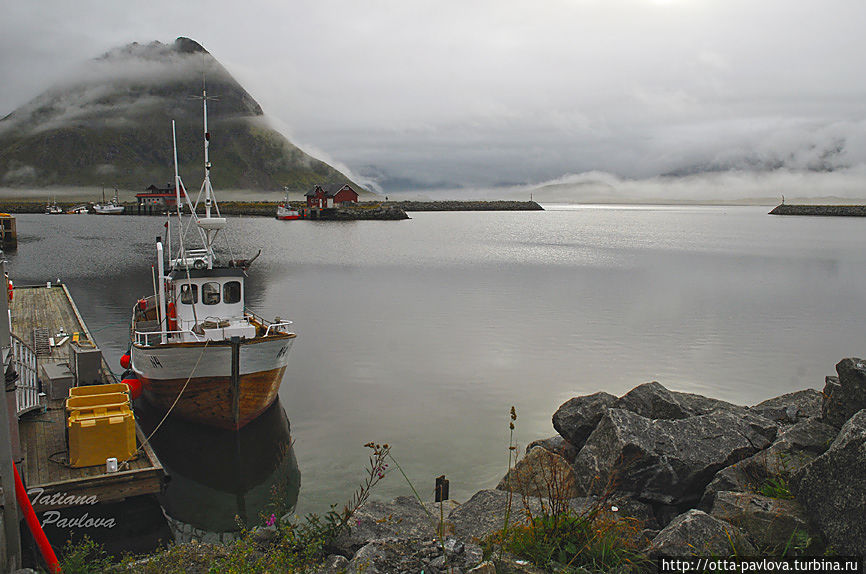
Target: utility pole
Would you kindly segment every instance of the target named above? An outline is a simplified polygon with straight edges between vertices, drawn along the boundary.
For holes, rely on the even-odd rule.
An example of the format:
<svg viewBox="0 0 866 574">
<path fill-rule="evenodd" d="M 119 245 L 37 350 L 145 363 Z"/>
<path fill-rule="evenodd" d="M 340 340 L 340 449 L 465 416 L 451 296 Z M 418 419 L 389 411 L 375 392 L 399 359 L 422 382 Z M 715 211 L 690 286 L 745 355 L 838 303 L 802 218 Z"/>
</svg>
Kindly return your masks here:
<svg viewBox="0 0 866 574">
<path fill-rule="evenodd" d="M 7 368 L 11 363 L 12 354 L 11 341 L 11 332 L 8 297 L 5 284 L 0 297 L 0 360 L 2 358 L 3 390 L 0 394 L 0 481 L 3 493 L 3 520 L 6 548 L 6 571 L 11 572 L 21 567 L 21 546 L 17 502 L 15 492 L 15 480 L 10 430 L 10 424 L 17 421 L 10 421 L 9 400 L 15 401 L 15 392 L 9 393 L 6 389 L 5 374 L 10 372 Z M 8 263 L 0 250 L 0 270 L 4 282 L 8 280 L 6 275 Z"/>
</svg>

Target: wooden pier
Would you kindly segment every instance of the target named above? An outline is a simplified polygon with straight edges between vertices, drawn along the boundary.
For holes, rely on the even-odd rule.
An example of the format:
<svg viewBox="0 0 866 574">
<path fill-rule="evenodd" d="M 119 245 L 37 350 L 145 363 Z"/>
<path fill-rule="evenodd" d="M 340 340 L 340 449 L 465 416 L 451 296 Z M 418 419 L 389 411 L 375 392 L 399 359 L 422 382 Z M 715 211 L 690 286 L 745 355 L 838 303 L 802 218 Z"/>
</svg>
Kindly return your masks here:
<svg viewBox="0 0 866 574">
<path fill-rule="evenodd" d="M 29 492 L 42 490 L 42 495 L 33 499 L 36 512 L 49 509 L 38 500 L 63 492 L 70 503 L 65 505 L 55 497 L 49 508 L 55 510 L 84 497 L 91 497 L 100 503 L 120 501 L 128 497 L 158 493 L 164 484 L 165 476 L 164 469 L 136 423 L 137 445 L 144 445 L 136 458 L 113 473 L 106 473 L 105 465 L 73 469 L 65 463 L 67 456 L 65 410 L 63 398 L 47 399 L 45 408 L 22 416 L 19 420 L 19 432 L 23 462 L 18 465 Z M 77 332 L 82 339 L 93 340 L 65 285 L 45 286 L 34 287 L 15 287 L 11 309 L 13 334 L 36 350 L 41 373 L 50 367 L 63 368 L 70 360 L 72 334 Z M 115 382 L 115 377 L 103 358 L 98 374 L 104 383 Z M 69 335 L 69 340 L 58 346 L 46 345 L 46 334 L 56 343 L 63 339 L 54 337 L 61 330 Z"/>
</svg>

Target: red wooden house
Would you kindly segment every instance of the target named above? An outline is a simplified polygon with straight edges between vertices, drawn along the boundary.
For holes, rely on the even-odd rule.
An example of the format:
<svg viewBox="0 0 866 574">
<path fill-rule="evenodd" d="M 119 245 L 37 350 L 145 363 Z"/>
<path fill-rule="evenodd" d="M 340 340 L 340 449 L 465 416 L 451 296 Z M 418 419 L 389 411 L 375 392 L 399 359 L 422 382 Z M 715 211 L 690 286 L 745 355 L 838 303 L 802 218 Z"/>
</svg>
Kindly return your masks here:
<svg viewBox="0 0 866 574">
<path fill-rule="evenodd" d="M 168 208 L 173 208 L 177 205 L 175 188 L 173 183 L 169 183 L 165 188 L 160 188 L 154 185 L 149 186 L 143 193 L 136 194 L 139 212 L 143 208 L 157 208 L 161 209 Z"/>
<path fill-rule="evenodd" d="M 358 203 L 358 194 L 347 184 L 340 186 L 321 186 L 317 185 L 314 190 L 306 193 L 307 206 L 313 208 L 330 208 L 337 207 L 346 202 L 353 203 Z"/>
</svg>

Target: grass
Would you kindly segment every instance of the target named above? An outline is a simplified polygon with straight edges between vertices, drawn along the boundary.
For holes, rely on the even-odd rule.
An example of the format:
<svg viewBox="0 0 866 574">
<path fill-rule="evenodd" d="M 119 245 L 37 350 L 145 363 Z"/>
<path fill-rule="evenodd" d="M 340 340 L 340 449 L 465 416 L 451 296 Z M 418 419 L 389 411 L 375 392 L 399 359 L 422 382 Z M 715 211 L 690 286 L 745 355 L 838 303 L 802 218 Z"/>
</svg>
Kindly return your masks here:
<svg viewBox="0 0 866 574">
<path fill-rule="evenodd" d="M 788 477 L 784 474 L 777 475 L 768 477 L 764 482 L 757 490 L 759 494 L 770 498 L 790 500 L 795 498 L 791 492 Z"/>
<path fill-rule="evenodd" d="M 642 525 L 639 521 L 617 515 L 616 507 L 610 507 L 608 496 L 612 489 L 612 483 L 608 485 L 607 494 L 582 511 L 573 510 L 566 495 L 566 477 L 554 468 L 540 474 L 546 483 L 547 501 L 541 505 L 541 513 L 533 516 L 527 495 L 522 495 L 525 519 L 512 521 L 513 490 L 510 477 L 508 481 L 508 496 L 503 528 L 484 540 L 485 554 L 501 561 L 505 551 L 544 570 L 606 572 L 612 569 L 619 569 L 639 571 L 650 564 L 638 547 Z M 513 406 L 510 411 L 508 477 L 516 463 L 514 436 L 516 412 Z"/>
</svg>

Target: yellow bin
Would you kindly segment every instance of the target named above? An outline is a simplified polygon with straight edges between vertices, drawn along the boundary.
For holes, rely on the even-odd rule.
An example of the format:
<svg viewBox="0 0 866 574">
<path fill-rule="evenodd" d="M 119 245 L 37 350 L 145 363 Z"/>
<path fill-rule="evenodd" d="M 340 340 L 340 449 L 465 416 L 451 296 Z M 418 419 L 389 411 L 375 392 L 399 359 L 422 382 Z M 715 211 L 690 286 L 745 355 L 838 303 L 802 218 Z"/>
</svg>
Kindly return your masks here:
<svg viewBox="0 0 866 574">
<path fill-rule="evenodd" d="M 101 394 L 116 393 L 129 393 L 129 387 L 124 383 L 108 383 L 110 384 L 88 385 L 69 388 L 69 396 L 85 396 Z"/>
<path fill-rule="evenodd" d="M 121 462 L 134 456 L 136 452 L 135 423 L 133 414 L 128 405 L 113 404 L 82 411 L 74 410 L 68 415 L 67 424 L 69 451 L 69 462 L 72 467 L 104 466 L 107 458 L 115 457 Z"/>
<path fill-rule="evenodd" d="M 115 406 L 129 405 L 129 396 L 124 392 L 109 393 L 77 396 L 71 396 L 66 399 L 66 410 L 67 418 L 73 412 L 78 411 L 82 412 L 93 411 L 94 409 Z"/>
</svg>

